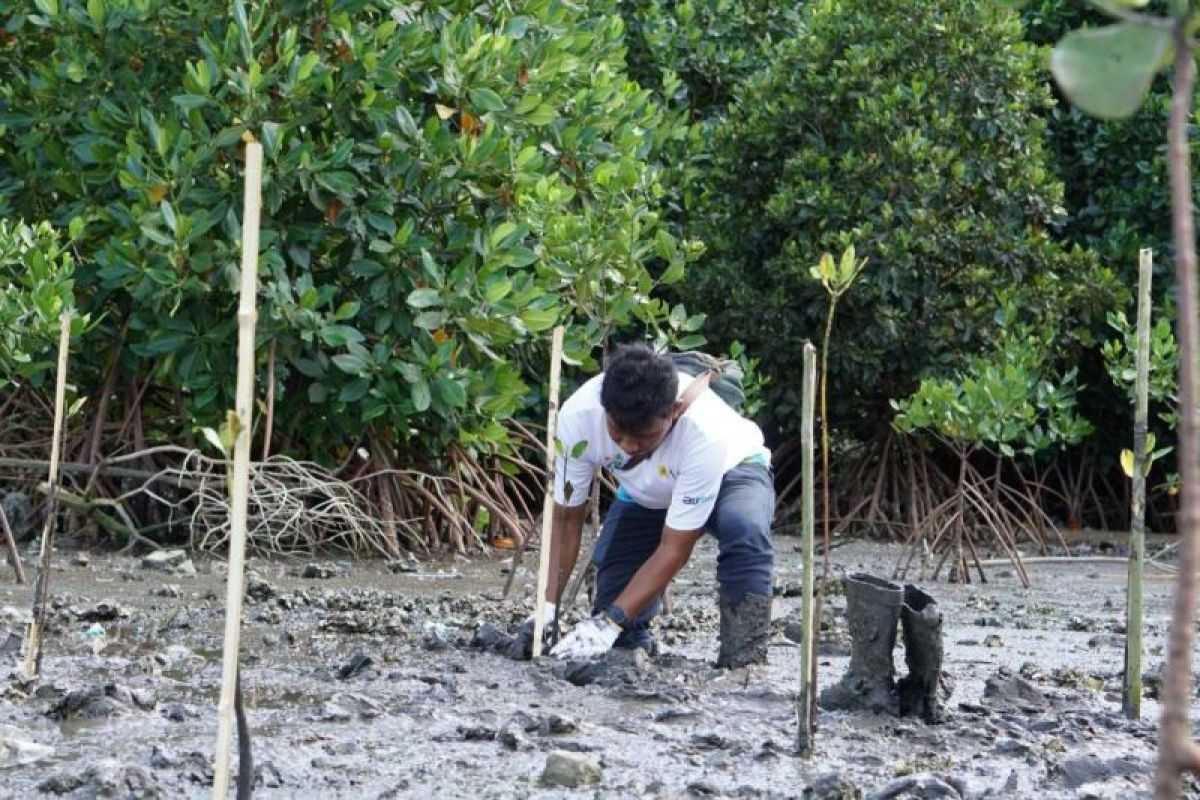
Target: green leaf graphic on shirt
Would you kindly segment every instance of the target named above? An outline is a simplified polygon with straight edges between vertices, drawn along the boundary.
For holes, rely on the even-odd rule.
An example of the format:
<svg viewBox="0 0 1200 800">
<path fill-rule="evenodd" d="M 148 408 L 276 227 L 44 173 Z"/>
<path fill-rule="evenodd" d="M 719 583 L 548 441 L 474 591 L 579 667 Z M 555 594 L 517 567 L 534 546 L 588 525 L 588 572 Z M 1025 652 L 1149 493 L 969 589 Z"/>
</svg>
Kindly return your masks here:
<svg viewBox="0 0 1200 800">
<path fill-rule="evenodd" d="M 585 440 L 583 440 L 578 442 L 572 447 L 570 457 L 578 459 L 582 457 L 586 451 L 589 443 Z"/>
</svg>

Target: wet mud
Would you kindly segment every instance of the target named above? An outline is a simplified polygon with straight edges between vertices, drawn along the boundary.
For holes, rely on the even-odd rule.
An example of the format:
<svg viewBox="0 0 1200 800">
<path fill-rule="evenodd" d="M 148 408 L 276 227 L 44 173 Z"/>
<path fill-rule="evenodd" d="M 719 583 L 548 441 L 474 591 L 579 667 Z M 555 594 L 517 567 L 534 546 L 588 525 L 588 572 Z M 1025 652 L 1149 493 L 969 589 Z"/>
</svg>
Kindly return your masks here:
<svg viewBox="0 0 1200 800">
<path fill-rule="evenodd" d="M 532 590 L 533 574 L 519 575 L 520 599 L 500 601 L 504 561 L 481 558 L 436 564 L 250 560 L 243 630 L 243 690 L 254 743 L 256 798 L 760 797 L 765 798 L 1147 798 L 1158 713 L 1156 676 L 1163 661 L 1170 581 L 1148 572 L 1146 594 L 1147 693 L 1140 722 L 1121 716 L 1125 575 L 1121 565 L 1059 564 L 1029 567 L 1035 586 L 1026 591 L 1009 571 L 994 570 L 987 584 L 924 583 L 942 617 L 944 688 L 953 688 L 939 725 L 867 711 L 820 711 L 813 758 L 793 756 L 798 668 L 799 564 L 793 539 L 782 539 L 767 665 L 717 670 L 719 612 L 714 549 L 706 540 L 674 588 L 675 612 L 656 623 L 657 653 L 619 653 L 599 664 L 515 660 Z M 207 798 L 211 791 L 224 600 L 223 565 L 170 554 L 138 559 L 66 552 L 58 554 L 42 678 L 28 685 L 19 679 L 20 650 L 31 594 L 0 572 L 0 797 Z M 819 684 L 836 684 L 851 659 L 844 597 L 831 592 L 818 645 Z M 889 576 L 900 549 L 863 543 L 835 550 L 836 572 Z M 902 636 L 893 652 L 898 675 L 907 672 Z"/>
</svg>

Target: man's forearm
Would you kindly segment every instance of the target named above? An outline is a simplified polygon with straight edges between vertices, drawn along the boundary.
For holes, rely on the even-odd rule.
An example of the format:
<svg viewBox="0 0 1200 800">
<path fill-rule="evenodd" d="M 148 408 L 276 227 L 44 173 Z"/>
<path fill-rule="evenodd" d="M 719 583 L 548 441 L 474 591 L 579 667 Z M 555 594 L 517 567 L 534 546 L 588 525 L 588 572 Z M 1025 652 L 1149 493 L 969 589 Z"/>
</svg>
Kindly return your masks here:
<svg viewBox="0 0 1200 800">
<path fill-rule="evenodd" d="M 555 504 L 553 514 L 550 553 L 550 571 L 545 599 L 549 602 L 557 602 L 570 578 L 577 560 L 582 537 L 582 529 L 587 510 L 587 503 L 572 508 Z"/>
<path fill-rule="evenodd" d="M 699 536 L 699 532 L 666 531 L 657 549 L 642 565 L 616 600 L 616 605 L 631 619 L 639 613 L 664 591 L 672 579 L 687 562 Z"/>
</svg>

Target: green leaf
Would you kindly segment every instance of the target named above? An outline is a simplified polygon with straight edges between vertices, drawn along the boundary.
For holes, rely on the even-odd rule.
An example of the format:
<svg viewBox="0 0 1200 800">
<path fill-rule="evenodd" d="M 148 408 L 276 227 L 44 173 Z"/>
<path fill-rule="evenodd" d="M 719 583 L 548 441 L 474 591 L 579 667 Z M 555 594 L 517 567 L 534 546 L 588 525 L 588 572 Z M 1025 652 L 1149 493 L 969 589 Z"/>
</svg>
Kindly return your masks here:
<svg viewBox="0 0 1200 800">
<path fill-rule="evenodd" d="M 429 385 L 422 377 L 412 384 L 411 389 L 411 397 L 416 411 L 423 412 L 429 408 L 431 401 L 431 394 Z"/>
<path fill-rule="evenodd" d="M 356 301 L 345 301 L 335 312 L 332 318 L 336 321 L 343 321 L 354 317 L 358 312 L 360 308 L 360 303 Z"/>
<path fill-rule="evenodd" d="M 469 90 L 469 95 L 473 106 L 478 110 L 482 112 L 496 112 L 505 110 L 506 106 L 502 98 L 495 92 L 486 88 L 478 88 Z"/>
<path fill-rule="evenodd" d="M 412 291 L 407 298 L 407 304 L 412 307 L 422 309 L 442 305 L 442 300 L 439 293 L 436 289 L 428 288 L 420 288 Z"/>
<path fill-rule="evenodd" d="M 520 313 L 520 318 L 530 332 L 539 332 L 550 328 L 557 322 L 559 315 L 559 310 L 553 307 L 548 309 L 526 309 Z"/>
<path fill-rule="evenodd" d="M 302 57 L 297 70 L 297 78 L 301 81 L 306 80 L 311 74 L 320 61 L 319 53 L 309 52 Z"/>
<path fill-rule="evenodd" d="M 184 111 L 189 111 L 206 105 L 212 102 L 208 97 L 202 95 L 192 94 L 177 94 L 170 99 Z"/>
<path fill-rule="evenodd" d="M 413 321 L 413 326 L 426 330 L 435 330 L 441 327 L 445 324 L 446 314 L 442 311 L 424 311 L 417 315 Z"/>
<path fill-rule="evenodd" d="M 358 187 L 358 179 L 354 173 L 342 169 L 319 173 L 315 176 L 317 183 L 332 192 L 339 195 L 352 195 Z"/>
<path fill-rule="evenodd" d="M 1120 465 L 1126 476 L 1132 478 L 1134 474 L 1134 452 L 1130 449 L 1123 449 L 1120 454 Z"/>
<path fill-rule="evenodd" d="M 445 405 L 452 408 L 460 408 L 465 406 L 467 397 L 466 393 L 462 386 L 456 381 L 445 378 L 437 378 L 434 383 L 434 389 L 439 400 Z"/>
<path fill-rule="evenodd" d="M 1168 31 L 1128 22 L 1101 27 L 1072 31 L 1062 38 L 1052 51 L 1050 62 L 1052 73 L 1069 100 L 1088 114 L 1103 118 L 1122 118 L 1130 116 L 1138 110 L 1164 57 L 1170 49 L 1170 35 Z"/>
<path fill-rule="evenodd" d="M 334 355 L 331 360 L 341 371 L 354 375 L 358 375 L 367 370 L 369 363 L 368 359 L 361 355 L 350 353 L 344 353 L 342 354 Z"/>
</svg>

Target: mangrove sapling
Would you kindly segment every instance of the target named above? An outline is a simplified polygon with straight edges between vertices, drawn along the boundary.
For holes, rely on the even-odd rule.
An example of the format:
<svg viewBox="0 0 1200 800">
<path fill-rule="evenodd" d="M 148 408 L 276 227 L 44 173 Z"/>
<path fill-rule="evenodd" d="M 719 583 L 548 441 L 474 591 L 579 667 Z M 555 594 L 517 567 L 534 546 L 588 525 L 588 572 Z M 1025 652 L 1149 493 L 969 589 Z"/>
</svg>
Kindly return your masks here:
<svg viewBox="0 0 1200 800">
<path fill-rule="evenodd" d="M 63 437 L 66 378 L 71 330 L 72 311 L 66 310 L 61 314 L 56 379 L 53 434 L 49 467 L 49 498 L 40 546 L 39 569 L 34 589 L 32 616 L 27 638 L 27 647 L 24 665 L 24 678 L 31 681 L 40 674 L 43 650 L 42 641 L 47 611 L 51 558 L 55 528 L 57 523 L 57 488 L 61 481 L 59 466 Z"/>
<path fill-rule="evenodd" d="M 1200 541 L 1200 430 L 1197 418 L 1197 356 L 1200 351 L 1200 324 L 1197 319 L 1196 256 L 1189 137 L 1196 74 L 1194 33 L 1200 15 L 1191 0 L 1171 0 L 1169 18 L 1133 12 L 1134 3 L 1095 2 L 1096 6 L 1120 20 L 1115 24 L 1069 32 L 1055 47 L 1050 62 L 1055 78 L 1071 102 L 1093 116 L 1114 118 L 1129 117 L 1140 107 L 1157 72 L 1169 62 L 1173 65 L 1172 101 L 1168 125 L 1168 155 L 1178 311 L 1179 371 L 1179 459 L 1181 476 L 1178 567 L 1161 701 L 1162 712 L 1159 730 L 1159 756 L 1153 785 L 1158 800 L 1177 797 L 1184 772 L 1200 773 L 1200 747 L 1192 740 L 1189 722 L 1192 647 Z"/>
<path fill-rule="evenodd" d="M 822 464 L 822 511 L 823 571 L 821 584 L 814 599 L 813 620 L 812 625 L 819 629 L 821 624 L 824 594 L 824 587 L 828 585 L 831 571 L 829 441 L 829 425 L 827 413 L 827 391 L 829 348 L 838 301 L 851 287 L 867 263 L 867 258 L 857 259 L 854 245 L 849 243 L 836 263 L 831 253 L 823 253 L 817 265 L 811 269 L 811 275 L 822 283 L 828 297 L 828 306 L 822 341 L 819 388 Z M 817 664 L 813 658 L 811 683 L 815 686 L 817 682 Z M 815 704 L 815 692 L 811 700 Z M 815 725 L 815 714 L 811 723 Z"/>
</svg>

